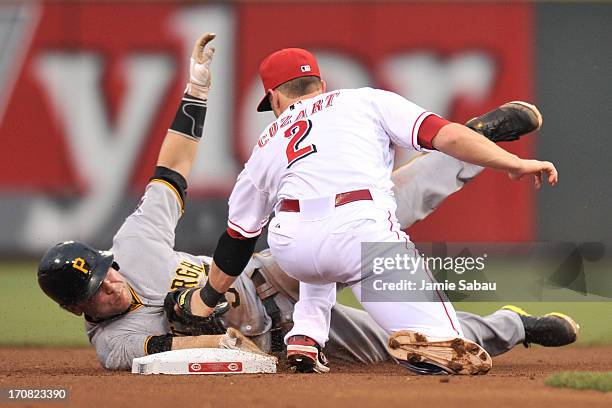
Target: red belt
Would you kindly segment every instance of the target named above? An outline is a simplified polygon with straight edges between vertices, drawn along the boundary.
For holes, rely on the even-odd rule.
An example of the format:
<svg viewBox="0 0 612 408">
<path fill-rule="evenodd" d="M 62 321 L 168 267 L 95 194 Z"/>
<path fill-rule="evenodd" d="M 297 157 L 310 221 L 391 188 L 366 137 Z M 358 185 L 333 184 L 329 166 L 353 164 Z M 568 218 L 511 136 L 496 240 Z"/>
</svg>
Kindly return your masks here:
<svg viewBox="0 0 612 408">
<path fill-rule="evenodd" d="M 361 190 L 356 190 L 337 194 L 335 198 L 335 208 L 352 202 L 364 200 L 373 200 L 371 193 L 368 189 L 363 189 Z M 299 200 L 293 199 L 284 199 L 280 202 L 279 211 L 290 212 L 300 212 L 300 207 Z"/>
</svg>

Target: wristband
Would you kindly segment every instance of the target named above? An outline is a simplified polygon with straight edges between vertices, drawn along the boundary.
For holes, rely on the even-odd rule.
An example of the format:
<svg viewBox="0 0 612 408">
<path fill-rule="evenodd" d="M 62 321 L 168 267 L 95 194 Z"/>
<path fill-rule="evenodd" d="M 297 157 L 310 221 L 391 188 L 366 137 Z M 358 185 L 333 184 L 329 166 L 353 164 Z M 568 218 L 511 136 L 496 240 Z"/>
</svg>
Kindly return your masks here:
<svg viewBox="0 0 612 408">
<path fill-rule="evenodd" d="M 170 130 L 185 136 L 198 142 L 202 136 L 207 107 L 207 101 L 184 93 L 181 103 L 176 112 L 175 117 L 169 129 Z"/>
<path fill-rule="evenodd" d="M 226 229 L 219 239 L 213 257 L 215 264 L 226 274 L 230 276 L 236 277 L 240 275 L 248 263 L 254 251 L 258 236 L 252 238 L 240 239 L 236 239 L 230 236 Z"/>
<path fill-rule="evenodd" d="M 219 302 L 220 299 L 224 297 L 224 294 L 219 292 L 212 287 L 209 281 L 207 281 L 204 287 L 200 290 L 199 294 L 202 301 L 205 305 L 211 308 L 215 308 Z"/>
</svg>

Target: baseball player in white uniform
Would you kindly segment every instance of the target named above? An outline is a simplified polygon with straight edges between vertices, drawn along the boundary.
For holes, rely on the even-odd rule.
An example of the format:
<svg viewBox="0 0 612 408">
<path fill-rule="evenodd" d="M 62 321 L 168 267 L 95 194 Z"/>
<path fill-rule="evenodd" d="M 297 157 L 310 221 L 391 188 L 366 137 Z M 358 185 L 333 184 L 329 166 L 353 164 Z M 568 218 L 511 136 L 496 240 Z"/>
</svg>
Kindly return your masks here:
<svg viewBox="0 0 612 408">
<path fill-rule="evenodd" d="M 202 316 L 214 315 L 216 305 L 250 259 L 256 241 L 273 210 L 276 214 L 268 229 L 268 241 L 272 254 L 285 272 L 300 282 L 300 299 L 294 308 L 294 327 L 285 337 L 289 362 L 299 371 L 328 371 L 319 351 L 328 340 L 331 310 L 336 300 L 336 283 L 349 285 L 365 309 L 388 334 L 391 354 L 409 366 L 424 364 L 454 374 L 486 373 L 491 367 L 490 355 L 477 344 L 466 339 L 453 307 L 439 291 L 413 293 L 403 301 L 362 301 L 362 286 L 374 276 L 372 271 L 362 272 L 362 242 L 403 243 L 402 254 L 396 254 L 398 244 L 390 251 L 376 253 L 380 257 L 408 256 L 420 265 L 418 253 L 398 224 L 391 178 L 395 147 L 417 150 L 434 149 L 466 162 L 507 172 L 511 180 L 533 175 L 538 189 L 545 177 L 552 186 L 557 182 L 557 171 L 552 163 L 518 158 L 465 126 L 449 122 L 394 93 L 370 88 L 327 91 L 314 56 L 306 50 L 291 48 L 273 53 L 262 62 L 260 71 L 266 94 L 257 110 L 272 110 L 277 118 L 263 131 L 230 196 L 228 228 L 221 236 L 214 254 L 210 276 L 204 288 L 191 292 L 187 301 L 191 314 Z M 434 282 L 427 268 L 416 267 L 411 279 Z M 381 279 L 396 279 L 401 270 L 395 269 Z"/>
<path fill-rule="evenodd" d="M 38 276 L 42 290 L 67 310 L 79 315 L 84 314 L 86 331 L 101 363 L 107 369 L 129 370 L 133 358 L 174 349 L 201 347 L 226 347 L 258 352 L 258 348 L 242 335 L 248 336 L 265 352 L 283 350 L 283 335 L 291 328 L 293 308 L 298 298 L 299 284 L 280 268 L 268 250 L 255 254 L 227 294 L 227 302 L 214 318 L 193 321 L 188 326 L 173 319 L 172 303 L 164 310 L 164 299 L 173 300 L 187 288 L 203 287 L 213 259 L 174 250 L 175 228 L 184 210 L 188 176 L 202 132 L 210 75 L 209 66 L 213 50 L 203 48 L 214 36 L 206 34 L 195 45 L 189 86 L 160 151 L 158 165 L 138 208 L 126 220 L 113 239 L 113 247 L 108 251 L 98 251 L 82 243 L 69 241 L 52 247 L 41 260 Z M 394 172 L 395 190 L 401 208 L 411 209 L 399 212 L 399 221 L 404 228 L 430 214 L 444 198 L 458 190 L 483 169 L 439 153 L 425 154 Z M 458 311 L 459 322 L 467 338 L 478 343 L 492 355 L 502 354 L 522 342 L 549 345 L 561 345 L 573 342 L 576 337 L 565 321 L 556 317 L 522 317 L 517 310 L 501 310 L 484 317 Z M 388 359 L 386 332 L 365 312 L 337 304 L 332 310 L 330 340 L 325 351 L 332 357 L 367 363 L 380 362 Z M 523 110 L 521 105 L 508 104 L 471 121 L 471 125 L 493 140 L 513 140 L 539 126 L 537 111 Z M 416 206 L 412 203 L 414 195 L 422 197 Z M 436 171 L 435 180 L 427 174 Z"/>
</svg>

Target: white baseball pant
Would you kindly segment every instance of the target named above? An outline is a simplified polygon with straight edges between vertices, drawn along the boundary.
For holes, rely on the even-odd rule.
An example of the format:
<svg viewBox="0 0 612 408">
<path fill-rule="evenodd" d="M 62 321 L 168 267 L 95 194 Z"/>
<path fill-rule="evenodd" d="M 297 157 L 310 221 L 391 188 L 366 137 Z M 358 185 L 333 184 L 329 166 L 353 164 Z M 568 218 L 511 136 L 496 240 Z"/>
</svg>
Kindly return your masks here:
<svg viewBox="0 0 612 408">
<path fill-rule="evenodd" d="M 287 274 L 300 281 L 300 297 L 294 308 L 294 328 L 286 335 L 285 340 L 294 335 L 308 335 L 323 347 L 328 340 L 331 310 L 336 300 L 336 283 L 348 284 L 357 298 L 361 300 L 361 242 L 401 242 L 410 256 L 419 256 L 407 235 L 401 231 L 395 215 L 395 204 L 386 197 L 379 198 L 373 193 L 374 201 L 357 201 L 338 207 L 334 207 L 334 197 L 329 197 L 300 201 L 300 212 L 278 212 L 268 227 L 268 242 L 272 253 L 279 265 Z M 405 329 L 418 331 L 436 337 L 463 336 L 455 311 L 451 303 L 442 301 L 441 293 L 437 293 L 437 299 L 429 298 L 435 294 L 415 291 L 407 301 L 376 302 L 362 301 L 363 307 L 388 334 Z M 419 267 L 410 279 L 417 281 L 425 280 L 431 282 L 433 278 L 427 269 Z"/>
</svg>

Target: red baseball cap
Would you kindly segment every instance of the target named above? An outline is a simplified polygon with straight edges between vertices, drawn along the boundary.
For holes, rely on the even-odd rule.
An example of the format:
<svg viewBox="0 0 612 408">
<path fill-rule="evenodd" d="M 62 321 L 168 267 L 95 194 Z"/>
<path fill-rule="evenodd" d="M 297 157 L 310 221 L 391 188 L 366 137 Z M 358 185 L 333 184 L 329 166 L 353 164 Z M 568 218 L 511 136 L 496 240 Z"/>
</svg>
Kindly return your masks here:
<svg viewBox="0 0 612 408">
<path fill-rule="evenodd" d="M 260 65 L 259 70 L 263 85 L 266 94 L 258 105 L 257 112 L 263 112 L 272 110 L 267 92 L 269 89 L 273 89 L 286 82 L 296 78 L 307 76 L 315 76 L 320 78 L 320 72 L 319 67 L 315 58 L 311 53 L 306 50 L 298 48 L 286 48 L 275 52 L 264 59 Z"/>
</svg>

